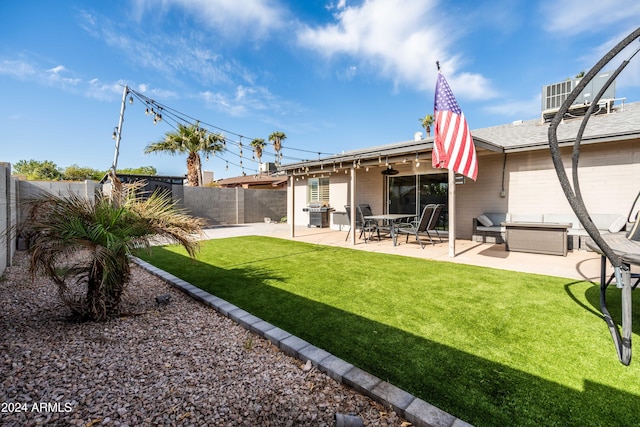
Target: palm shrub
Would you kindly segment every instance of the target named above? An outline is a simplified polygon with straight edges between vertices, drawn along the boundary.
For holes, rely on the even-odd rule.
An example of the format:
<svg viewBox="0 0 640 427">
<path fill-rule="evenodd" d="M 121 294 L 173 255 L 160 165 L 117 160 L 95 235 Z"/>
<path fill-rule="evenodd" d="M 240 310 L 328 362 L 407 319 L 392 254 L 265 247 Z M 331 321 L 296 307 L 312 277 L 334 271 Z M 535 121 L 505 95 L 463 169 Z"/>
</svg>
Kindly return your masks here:
<svg viewBox="0 0 640 427">
<path fill-rule="evenodd" d="M 29 231 L 32 275 L 41 271 L 57 285 L 60 297 L 71 309 L 74 314 L 86 320 L 103 320 L 118 314 L 122 295 L 130 275 L 130 256 L 134 249 L 149 247 L 154 240 L 160 239 L 182 245 L 193 258 L 198 247 L 197 236 L 204 224 L 204 220 L 190 216 L 176 206 L 166 194 L 154 193 L 148 197 L 141 196 L 134 188 L 124 192 L 115 199 L 101 193 L 93 200 L 73 194 L 65 197 L 43 194 L 28 201 L 30 212 Z M 72 290 L 79 288 L 83 290 L 78 294 Z"/>
</svg>

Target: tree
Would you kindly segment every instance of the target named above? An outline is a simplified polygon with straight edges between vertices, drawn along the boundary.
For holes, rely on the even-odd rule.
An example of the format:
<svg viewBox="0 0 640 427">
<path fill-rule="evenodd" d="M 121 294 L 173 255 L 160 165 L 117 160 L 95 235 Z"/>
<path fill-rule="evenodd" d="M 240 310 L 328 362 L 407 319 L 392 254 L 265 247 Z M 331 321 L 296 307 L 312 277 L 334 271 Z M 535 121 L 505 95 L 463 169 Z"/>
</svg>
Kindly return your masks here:
<svg viewBox="0 0 640 427">
<path fill-rule="evenodd" d="M 46 193 L 29 201 L 30 213 L 28 234 L 31 245 L 31 270 L 33 274 L 40 271 L 53 280 L 63 301 L 71 308 L 74 314 L 85 320 L 103 320 L 118 314 L 122 295 L 130 274 L 130 257 L 135 249 L 149 247 L 152 240 L 163 239 L 181 244 L 192 258 L 195 254 L 197 242 L 193 236 L 201 231 L 204 220 L 187 215 L 176 206 L 166 194 L 155 193 L 147 198 L 137 197 L 135 189 L 130 189 L 116 203 L 103 193 L 95 200 L 72 194 L 64 198 Z"/>
<path fill-rule="evenodd" d="M 253 147 L 255 155 L 256 156 L 259 163 L 261 162 L 261 158 L 263 153 L 263 151 L 266 146 L 264 139 L 260 138 L 256 138 L 251 141 L 250 145 Z"/>
<path fill-rule="evenodd" d="M 420 118 L 419 120 L 423 128 L 425 129 L 427 138 L 428 137 L 430 137 L 431 127 L 434 121 L 434 119 L 433 115 L 427 114 L 424 118 Z"/>
<path fill-rule="evenodd" d="M 46 160 L 44 161 L 37 161 L 33 159 L 28 161 L 24 160 L 20 160 L 13 165 L 13 174 L 18 175 L 24 175 L 29 180 L 44 180 L 49 181 L 60 180 L 62 176 L 62 173 L 60 169 L 54 162 Z"/>
<path fill-rule="evenodd" d="M 101 171 L 87 167 L 81 167 L 75 164 L 74 164 L 65 168 L 62 174 L 62 179 L 66 180 L 75 181 L 80 181 L 89 180 L 100 181 L 105 174 L 106 173 Z"/>
<path fill-rule="evenodd" d="M 280 151 L 282 147 L 282 141 L 288 137 L 281 131 L 277 131 L 272 133 L 269 137 L 269 141 L 273 143 L 274 149 L 276 153 L 276 159 L 275 163 L 278 164 L 282 156 L 281 157 Z"/>
<path fill-rule="evenodd" d="M 195 186 L 200 186 L 202 183 L 202 170 L 200 153 L 202 152 L 205 156 L 219 152 L 224 151 L 224 143 L 225 139 L 222 134 L 215 134 L 207 131 L 199 127 L 199 123 L 197 121 L 195 124 L 187 126 L 179 124 L 177 131 L 170 131 L 165 134 L 165 138 L 157 142 L 149 144 L 145 149 L 145 154 L 163 152 L 167 152 L 173 155 L 178 154 L 187 154 L 187 177 L 188 185 Z"/>
<path fill-rule="evenodd" d="M 157 169 L 152 166 L 142 166 L 137 168 L 128 168 L 118 169 L 117 172 L 118 174 L 133 175 L 146 175 L 153 176 L 157 175 Z"/>
</svg>

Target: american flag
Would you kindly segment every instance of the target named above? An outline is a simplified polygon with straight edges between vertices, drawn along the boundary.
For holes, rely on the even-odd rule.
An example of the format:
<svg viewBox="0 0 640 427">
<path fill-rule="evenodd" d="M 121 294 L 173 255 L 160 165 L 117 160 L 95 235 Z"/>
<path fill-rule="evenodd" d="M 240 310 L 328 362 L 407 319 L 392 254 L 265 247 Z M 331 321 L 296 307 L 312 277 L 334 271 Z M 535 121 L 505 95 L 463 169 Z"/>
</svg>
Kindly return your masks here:
<svg viewBox="0 0 640 427">
<path fill-rule="evenodd" d="M 434 147 L 432 155 L 432 164 L 434 168 L 446 168 L 469 177 L 475 181 L 477 177 L 477 161 L 476 152 L 472 137 L 465 118 L 444 76 L 439 71 L 437 80 L 434 105 L 435 115 L 435 130 Z"/>
</svg>

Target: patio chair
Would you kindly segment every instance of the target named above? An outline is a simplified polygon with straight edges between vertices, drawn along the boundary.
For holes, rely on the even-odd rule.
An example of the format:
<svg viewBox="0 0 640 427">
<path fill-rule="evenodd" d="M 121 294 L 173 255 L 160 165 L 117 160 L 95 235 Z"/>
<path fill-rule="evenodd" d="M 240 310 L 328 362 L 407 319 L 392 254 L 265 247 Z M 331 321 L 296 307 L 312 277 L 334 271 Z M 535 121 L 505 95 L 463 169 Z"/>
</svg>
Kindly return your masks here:
<svg viewBox="0 0 640 427">
<path fill-rule="evenodd" d="M 356 230 L 360 229 L 360 239 L 364 236 L 366 244 L 369 238 L 366 233 L 370 235 L 377 229 L 377 225 L 373 221 L 365 220 L 359 205 L 356 210 L 355 225 L 356 223 Z M 351 224 L 351 206 L 345 204 L 345 208 L 349 224 Z M 348 240 L 351 230 L 350 228 L 344 241 Z"/>
<path fill-rule="evenodd" d="M 370 230 L 369 237 L 370 238 L 374 231 L 375 231 L 378 237 L 378 241 L 380 241 L 380 232 L 391 233 L 391 227 L 387 226 L 388 225 L 380 224 L 380 220 L 369 220 L 368 225 L 376 230 Z M 373 211 L 371 210 L 371 206 L 365 203 L 363 203 L 358 205 L 358 209 L 362 212 L 362 219 L 367 216 L 373 215 Z"/>
<path fill-rule="evenodd" d="M 441 243 L 442 239 L 436 227 L 438 223 L 441 213 L 444 207 L 442 204 L 428 204 L 425 207 L 418 221 L 414 221 L 407 223 L 400 224 L 397 229 L 397 234 L 406 234 L 406 242 L 408 242 L 409 235 L 414 235 L 422 248 L 425 246 L 420 238 L 420 234 L 425 233 L 433 246 L 435 243 L 431 236 L 430 232 L 435 232 Z"/>
</svg>

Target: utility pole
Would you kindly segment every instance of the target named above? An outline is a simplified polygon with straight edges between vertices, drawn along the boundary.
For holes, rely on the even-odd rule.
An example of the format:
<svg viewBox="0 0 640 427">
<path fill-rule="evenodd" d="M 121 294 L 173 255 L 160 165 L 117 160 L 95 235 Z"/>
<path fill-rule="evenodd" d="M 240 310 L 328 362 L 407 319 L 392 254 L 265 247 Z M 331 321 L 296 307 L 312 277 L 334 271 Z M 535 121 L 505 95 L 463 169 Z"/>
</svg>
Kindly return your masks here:
<svg viewBox="0 0 640 427">
<path fill-rule="evenodd" d="M 123 91 L 122 101 L 120 113 L 118 126 L 114 131 L 113 136 L 116 141 L 115 146 L 115 150 L 113 163 L 111 169 L 114 177 L 116 174 L 117 162 L 118 160 L 122 129 L 124 119 L 124 115 L 126 104 L 126 97 L 129 92 L 129 88 L 125 84 Z"/>
</svg>

